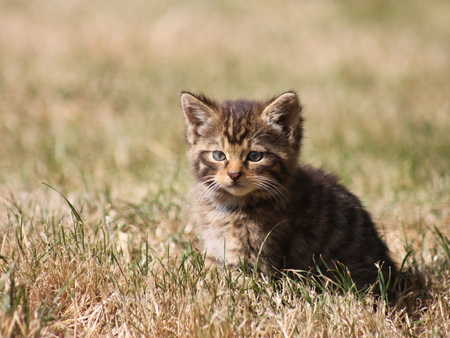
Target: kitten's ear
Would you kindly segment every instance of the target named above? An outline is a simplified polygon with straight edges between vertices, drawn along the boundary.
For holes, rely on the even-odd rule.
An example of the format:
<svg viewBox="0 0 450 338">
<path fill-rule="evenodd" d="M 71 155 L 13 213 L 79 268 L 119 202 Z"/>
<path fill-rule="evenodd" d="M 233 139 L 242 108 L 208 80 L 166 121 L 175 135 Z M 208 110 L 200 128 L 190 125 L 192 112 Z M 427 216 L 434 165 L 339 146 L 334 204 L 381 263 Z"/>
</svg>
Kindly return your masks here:
<svg viewBox="0 0 450 338">
<path fill-rule="evenodd" d="M 181 97 L 181 106 L 186 119 L 187 127 L 188 127 L 187 132 L 188 141 L 193 142 L 196 136 L 200 135 L 200 130 L 210 122 L 215 115 L 214 108 L 214 103 L 202 95 L 196 96 L 190 93 L 186 92 L 182 92 Z"/>
<path fill-rule="evenodd" d="M 300 115 L 302 108 L 298 97 L 295 92 L 286 92 L 272 100 L 264 110 L 261 116 L 266 123 L 283 132 L 290 137 L 295 136 L 301 124 L 302 119 Z"/>
</svg>

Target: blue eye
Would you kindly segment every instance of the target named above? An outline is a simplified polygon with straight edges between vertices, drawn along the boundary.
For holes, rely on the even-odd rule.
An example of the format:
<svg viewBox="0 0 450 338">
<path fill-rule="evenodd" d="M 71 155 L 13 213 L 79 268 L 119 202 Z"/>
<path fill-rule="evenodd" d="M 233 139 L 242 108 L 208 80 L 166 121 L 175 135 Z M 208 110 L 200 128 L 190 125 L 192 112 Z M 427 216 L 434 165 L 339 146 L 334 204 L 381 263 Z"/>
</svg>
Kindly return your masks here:
<svg viewBox="0 0 450 338">
<path fill-rule="evenodd" d="M 219 151 L 213 151 L 212 155 L 215 160 L 218 161 L 222 161 L 226 159 L 226 155 L 223 152 Z"/>
<path fill-rule="evenodd" d="M 249 153 L 247 157 L 247 160 L 254 162 L 256 162 L 260 161 L 263 157 L 263 152 L 262 152 L 253 151 Z"/>
</svg>

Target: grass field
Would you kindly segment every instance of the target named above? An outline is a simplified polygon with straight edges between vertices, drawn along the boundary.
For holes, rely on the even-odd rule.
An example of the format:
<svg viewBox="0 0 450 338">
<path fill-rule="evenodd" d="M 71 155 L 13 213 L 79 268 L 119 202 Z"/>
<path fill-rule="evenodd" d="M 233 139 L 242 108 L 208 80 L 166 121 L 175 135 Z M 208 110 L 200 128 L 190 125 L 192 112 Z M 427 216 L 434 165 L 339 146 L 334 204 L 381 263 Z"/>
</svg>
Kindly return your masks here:
<svg viewBox="0 0 450 338">
<path fill-rule="evenodd" d="M 0 337 L 435 337 L 450 336 L 450 4 L 448 0 L 288 1 L 212 1 L 0 0 Z M 186 225 L 186 198 L 192 183 L 185 155 L 184 122 L 179 103 L 180 90 L 202 92 L 218 99 L 242 97 L 264 99 L 287 90 L 297 90 L 305 107 L 306 129 L 302 160 L 339 174 L 343 182 L 365 202 L 403 272 L 409 285 L 391 305 L 367 295 L 329 291 L 317 293 L 311 280 L 295 283 L 285 279 L 277 283 L 262 279 L 235 280 L 225 272 L 204 268 L 202 256 L 189 243 L 196 237 Z"/>
</svg>

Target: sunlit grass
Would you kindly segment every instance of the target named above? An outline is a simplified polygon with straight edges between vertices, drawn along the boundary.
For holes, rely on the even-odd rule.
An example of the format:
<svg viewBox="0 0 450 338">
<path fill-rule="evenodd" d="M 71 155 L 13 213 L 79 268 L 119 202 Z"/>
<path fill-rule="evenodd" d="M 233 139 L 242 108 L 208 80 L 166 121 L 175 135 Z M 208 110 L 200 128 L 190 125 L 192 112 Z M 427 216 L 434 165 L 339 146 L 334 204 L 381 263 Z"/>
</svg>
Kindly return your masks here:
<svg viewBox="0 0 450 338">
<path fill-rule="evenodd" d="M 132 227 L 121 223 L 128 217 L 92 216 L 87 223 L 75 208 L 60 218 L 44 219 L 46 212 L 35 205 L 33 218 L 24 214 L 18 202 L 10 200 L 8 204 L 9 226 L 7 230 L 8 245 L 2 245 L 5 252 L 0 288 L 4 291 L 2 297 L 2 332 L 6 335 L 62 335 L 66 333 L 95 335 L 114 334 L 157 336 L 250 336 L 256 333 L 269 336 L 316 334 L 367 336 L 379 334 L 392 336 L 415 335 L 422 333 L 444 332 L 448 328 L 446 307 L 448 294 L 448 268 L 450 261 L 448 238 L 437 232 L 433 248 L 416 250 L 411 247 L 403 269 L 408 286 L 395 302 L 398 307 L 388 307 L 385 302 L 355 291 L 348 293 L 342 291 L 353 290 L 352 285 L 344 273 L 334 270 L 344 278 L 333 287 L 318 279 L 301 278 L 295 282 L 286 277 L 275 281 L 257 277 L 243 277 L 209 268 L 204 265 L 204 257 L 194 249 L 183 233 L 168 232 L 147 227 L 149 219 L 135 220 Z M 150 215 L 145 211 L 152 202 L 133 207 L 136 214 Z M 98 202 L 110 216 L 114 208 Z M 163 224 L 169 224 L 170 211 Z"/>
<path fill-rule="evenodd" d="M 244 337 L 443 336 L 450 332 L 450 243 L 450 140 L 450 82 L 448 1 L 368 1 L 314 2 L 164 1 L 0 1 L 0 336 L 51 336 Z M 218 99 L 242 97 L 264 99 L 287 90 L 297 90 L 304 106 L 306 136 L 301 159 L 338 174 L 369 208 L 403 273 L 402 292 L 389 304 L 368 294 L 345 291 L 354 289 L 344 270 L 336 269 L 343 281 L 334 287 L 325 279 L 310 278 L 269 280 L 255 276 L 241 277 L 205 266 L 193 229 L 187 226 L 185 198 L 192 184 L 185 155 L 183 118 L 179 106 L 180 90 L 200 91 Z"/>
</svg>

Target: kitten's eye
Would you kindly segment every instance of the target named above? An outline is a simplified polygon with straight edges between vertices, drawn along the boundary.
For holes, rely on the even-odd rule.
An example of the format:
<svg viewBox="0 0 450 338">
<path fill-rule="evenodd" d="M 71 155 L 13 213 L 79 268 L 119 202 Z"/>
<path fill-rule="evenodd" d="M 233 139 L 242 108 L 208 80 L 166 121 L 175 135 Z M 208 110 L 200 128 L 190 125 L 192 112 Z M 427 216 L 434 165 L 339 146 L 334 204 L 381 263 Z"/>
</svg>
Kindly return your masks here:
<svg viewBox="0 0 450 338">
<path fill-rule="evenodd" d="M 254 162 L 256 162 L 260 161 L 263 157 L 263 152 L 262 152 L 253 151 L 249 153 L 247 157 L 247 160 Z"/>
<path fill-rule="evenodd" d="M 223 152 L 219 151 L 213 151 L 212 156 L 213 154 L 213 158 L 217 161 L 222 161 L 226 159 L 226 155 Z"/>
</svg>

